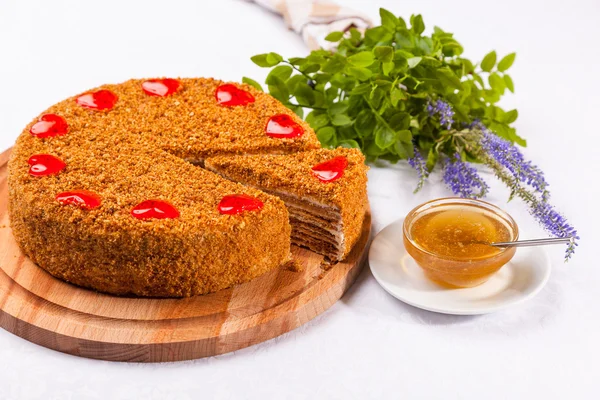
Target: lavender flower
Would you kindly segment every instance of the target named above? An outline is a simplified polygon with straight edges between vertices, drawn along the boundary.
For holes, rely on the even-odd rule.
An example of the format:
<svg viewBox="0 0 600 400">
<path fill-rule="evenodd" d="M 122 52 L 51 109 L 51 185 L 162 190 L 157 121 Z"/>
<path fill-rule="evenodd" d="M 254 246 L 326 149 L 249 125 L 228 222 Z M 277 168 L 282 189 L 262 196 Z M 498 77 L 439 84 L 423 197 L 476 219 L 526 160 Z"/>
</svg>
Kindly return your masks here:
<svg viewBox="0 0 600 400">
<path fill-rule="evenodd" d="M 511 198 L 517 196 L 527 203 L 530 209 L 530 213 L 542 226 L 546 231 L 555 236 L 563 238 L 568 237 L 573 238 L 567 246 L 565 257 L 565 261 L 571 258 L 577 245 L 576 240 L 580 240 L 576 230 L 568 223 L 564 217 L 560 214 L 547 202 L 548 198 L 548 193 L 543 185 L 541 196 L 535 183 L 529 185 L 537 190 L 534 191 L 521 185 L 520 181 L 530 182 L 525 178 L 521 178 L 517 175 L 505 164 L 506 158 L 495 155 L 489 149 L 482 152 L 483 161 L 495 172 L 496 176 L 508 186 L 511 190 Z M 482 141 L 496 139 L 483 137 Z M 482 150 L 487 147 L 482 145 Z M 494 135 L 490 131 L 489 135 Z"/>
<path fill-rule="evenodd" d="M 565 260 L 570 259 L 575 250 L 575 248 L 578 244 L 574 241 L 579 239 L 577 232 L 566 220 L 564 217 L 555 210 L 546 202 L 533 202 L 531 205 L 531 213 L 538 222 L 543 226 L 545 230 L 556 237 L 564 238 L 567 237 L 571 237 L 572 239 L 568 246 L 566 251 Z"/>
<path fill-rule="evenodd" d="M 467 198 L 479 198 L 483 197 L 487 194 L 489 187 L 478 174 L 475 168 L 468 163 L 462 161 L 459 154 L 455 153 L 453 160 L 449 158 L 445 160 L 443 180 L 452 191 L 455 194 Z"/>
<path fill-rule="evenodd" d="M 547 189 L 548 184 L 545 179 L 543 172 L 529 161 L 526 161 L 524 156 L 517 147 L 513 145 L 509 142 L 493 133 L 479 121 L 475 121 L 470 128 L 477 128 L 481 130 L 482 136 L 480 144 L 488 156 L 492 158 L 509 171 L 515 179 L 516 183 L 521 183 L 531 186 L 534 190 L 542 195 L 543 201 L 547 201 L 549 196 Z"/>
<path fill-rule="evenodd" d="M 427 104 L 426 110 L 428 111 L 430 117 L 437 115 L 439 116 L 441 125 L 446 127 L 446 129 L 451 129 L 452 125 L 454 122 L 454 112 L 451 106 L 446 102 L 439 99 L 434 101 L 429 100 Z"/>
<path fill-rule="evenodd" d="M 421 154 L 417 148 L 415 143 L 415 149 L 413 157 L 408 159 L 408 162 L 411 167 L 417 171 L 419 179 L 419 181 L 414 193 L 418 192 L 423 186 L 426 179 L 429 175 L 429 171 L 426 166 L 426 163 Z"/>
</svg>

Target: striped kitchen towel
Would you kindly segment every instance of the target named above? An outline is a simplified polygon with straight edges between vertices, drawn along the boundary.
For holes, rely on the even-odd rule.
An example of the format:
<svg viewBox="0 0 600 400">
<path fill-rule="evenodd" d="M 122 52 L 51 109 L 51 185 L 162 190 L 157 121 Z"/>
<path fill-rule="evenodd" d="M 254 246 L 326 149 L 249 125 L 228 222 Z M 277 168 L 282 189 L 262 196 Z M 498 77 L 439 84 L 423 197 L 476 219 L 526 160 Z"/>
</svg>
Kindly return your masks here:
<svg viewBox="0 0 600 400">
<path fill-rule="evenodd" d="M 371 21 L 364 15 L 356 11 L 327 0 L 248 0 L 283 16 L 289 28 L 301 35 L 308 47 L 312 50 L 320 48 L 329 49 L 333 48 L 335 44 L 324 40 L 329 33 L 336 31 L 344 32 L 353 27 L 362 31 L 371 26 Z"/>
</svg>

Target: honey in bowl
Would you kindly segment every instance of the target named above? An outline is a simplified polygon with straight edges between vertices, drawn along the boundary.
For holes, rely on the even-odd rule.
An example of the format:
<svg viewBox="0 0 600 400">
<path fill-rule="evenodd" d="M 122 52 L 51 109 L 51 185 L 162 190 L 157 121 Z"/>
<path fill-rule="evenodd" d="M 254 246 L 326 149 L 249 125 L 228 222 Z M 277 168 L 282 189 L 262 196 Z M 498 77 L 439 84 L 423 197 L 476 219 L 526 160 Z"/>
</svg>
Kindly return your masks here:
<svg viewBox="0 0 600 400">
<path fill-rule="evenodd" d="M 452 198 L 430 201 L 412 210 L 404 221 L 404 241 L 407 251 L 423 269 L 427 277 L 440 284 L 451 287 L 471 287 L 483 283 L 511 259 L 515 252 L 515 248 L 498 248 L 487 244 L 490 243 L 516 240 L 518 236 L 518 229 L 513 219 L 500 209 L 488 203 L 476 200 Z"/>
</svg>

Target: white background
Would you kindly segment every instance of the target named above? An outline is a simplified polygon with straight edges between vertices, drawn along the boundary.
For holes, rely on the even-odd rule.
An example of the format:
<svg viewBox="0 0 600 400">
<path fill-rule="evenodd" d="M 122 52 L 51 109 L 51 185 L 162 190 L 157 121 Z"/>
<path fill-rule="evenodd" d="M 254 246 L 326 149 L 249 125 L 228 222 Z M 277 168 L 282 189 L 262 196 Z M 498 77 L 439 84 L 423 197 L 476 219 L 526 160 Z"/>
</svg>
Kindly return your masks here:
<svg viewBox="0 0 600 400">
<path fill-rule="evenodd" d="M 564 399 L 600 399 L 600 289 L 598 196 L 600 89 L 600 1 L 469 1 L 468 0 L 344 1 L 375 19 L 380 5 L 406 17 L 415 12 L 422 13 L 429 30 L 434 24 L 455 33 L 471 59 L 480 60 L 491 48 L 503 55 L 516 50 L 518 54 L 512 73 L 517 93 L 506 98 L 503 104 L 520 112 L 516 127 L 530 141 L 525 153 L 543 168 L 551 185 L 554 204 L 572 221 L 583 238 L 572 263 L 562 264 L 563 248 L 549 248 L 554 271 L 548 286 L 531 302 L 497 314 L 478 317 L 452 317 L 421 311 L 396 301 L 379 287 L 367 268 L 347 295 L 320 318 L 285 336 L 233 354 L 195 361 L 157 365 L 120 364 L 82 359 L 45 349 L 0 330 L 0 399 L 144 399 L 323 398 Z M 248 61 L 255 54 L 274 50 L 288 57 L 308 52 L 299 38 L 285 28 L 279 17 L 238 0 L 216 1 L 34 1 L 0 0 L 0 149 L 9 148 L 24 126 L 36 115 L 55 102 L 100 84 L 150 76 L 209 76 L 238 81 L 244 74 L 262 81 L 267 73 Z M 371 169 L 369 191 L 377 232 L 421 202 L 448 194 L 436 175 L 419 195 L 412 195 L 416 177 L 407 167 Z M 512 212 L 527 237 L 542 234 L 519 200 L 506 205 L 507 191 L 493 183 L 490 200 Z"/>
</svg>

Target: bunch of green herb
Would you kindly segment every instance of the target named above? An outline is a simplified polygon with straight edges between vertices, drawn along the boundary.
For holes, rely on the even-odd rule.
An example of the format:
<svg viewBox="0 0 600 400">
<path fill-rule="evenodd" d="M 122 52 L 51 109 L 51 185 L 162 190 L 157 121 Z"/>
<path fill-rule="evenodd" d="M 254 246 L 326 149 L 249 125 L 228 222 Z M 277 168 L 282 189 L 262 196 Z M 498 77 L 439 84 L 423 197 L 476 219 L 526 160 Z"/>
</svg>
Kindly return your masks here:
<svg viewBox="0 0 600 400">
<path fill-rule="evenodd" d="M 352 28 L 346 36 L 341 32 L 330 33 L 325 40 L 338 43 L 337 51 L 316 50 L 303 58 L 297 57 L 286 60 L 276 53 L 263 54 L 252 57 L 253 62 L 262 67 L 273 67 L 266 80 L 270 94 L 301 116 L 309 109 L 306 120 L 315 130 L 321 143 L 328 147 L 359 147 L 371 162 L 379 158 L 394 162 L 412 157 L 414 153 L 413 143 L 427 155 L 429 170 L 433 169 L 441 152 L 452 156 L 458 150 L 451 139 L 438 143 L 453 127 L 479 120 L 499 135 L 514 143 L 525 144 L 511 125 L 518 116 L 517 110 L 505 111 L 496 104 L 507 90 L 514 91 L 512 79 L 505 73 L 515 59 L 515 53 L 507 55 L 498 62 L 496 53 L 492 51 L 478 65 L 462 57 L 463 48 L 450 34 L 435 26 L 432 36 L 424 35 L 425 26 L 421 15 L 411 16 L 409 27 L 406 22 L 385 9 L 380 9 L 381 25 L 367 30 L 364 35 Z M 427 109 L 427 103 L 435 102 L 439 97 L 449 104 L 455 112 L 453 126 L 442 125 L 440 119 L 432 118 Z M 260 89 L 259 84 L 247 77 L 243 81 Z M 461 148 L 464 157 L 470 158 Z"/>
<path fill-rule="evenodd" d="M 380 9 L 381 25 L 368 29 L 363 33 L 351 28 L 348 33 L 332 32 L 325 39 L 338 45 L 335 51 L 317 50 L 304 57 L 284 58 L 275 52 L 252 56 L 252 61 L 261 67 L 272 68 L 266 79 L 269 93 L 309 123 L 324 147 L 359 147 L 370 162 L 381 158 L 394 163 L 404 159 L 417 171 L 419 178 L 416 191 L 420 189 L 432 170 L 438 165 L 443 167 L 443 180 L 455 194 L 467 197 L 484 197 L 489 188 L 469 162 L 475 162 L 487 164 L 511 190 L 511 197 L 520 197 L 528 204 L 533 215 L 549 232 L 560 237 L 577 237 L 577 232 L 547 203 L 549 195 L 543 173 L 523 157 L 516 145 L 527 145 L 512 125 L 518 117 L 517 109 L 506 111 L 496 104 L 507 91 L 515 92 L 513 81 L 506 72 L 515 61 L 515 52 L 498 59 L 495 51 L 490 52 L 477 64 L 462 56 L 463 48 L 451 34 L 435 26 L 431 35 L 424 35 L 425 25 L 420 14 L 411 16 L 409 23 L 384 9 Z M 243 77 L 244 82 L 262 90 L 257 81 Z M 573 253 L 576 244 L 572 243 L 567 252 L 567 258 Z"/>
</svg>

